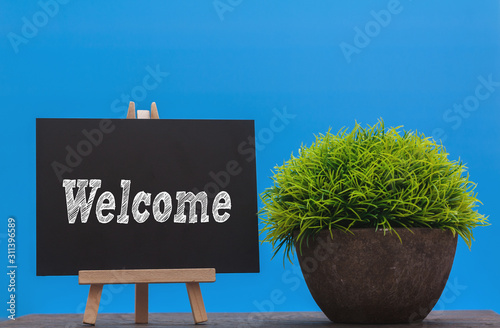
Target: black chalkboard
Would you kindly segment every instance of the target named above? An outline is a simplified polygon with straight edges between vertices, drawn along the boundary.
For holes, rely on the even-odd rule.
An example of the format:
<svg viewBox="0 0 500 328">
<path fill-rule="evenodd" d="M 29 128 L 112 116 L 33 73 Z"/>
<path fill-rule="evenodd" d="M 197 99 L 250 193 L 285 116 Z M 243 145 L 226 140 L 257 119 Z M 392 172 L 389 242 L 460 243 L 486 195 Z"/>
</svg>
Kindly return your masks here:
<svg viewBox="0 0 500 328">
<path fill-rule="evenodd" d="M 76 275 L 80 270 L 194 268 L 215 268 L 218 273 L 234 273 L 259 272 L 257 204 L 254 123 L 250 120 L 112 120 L 87 119 L 36 119 L 36 195 L 37 275 Z"/>
</svg>

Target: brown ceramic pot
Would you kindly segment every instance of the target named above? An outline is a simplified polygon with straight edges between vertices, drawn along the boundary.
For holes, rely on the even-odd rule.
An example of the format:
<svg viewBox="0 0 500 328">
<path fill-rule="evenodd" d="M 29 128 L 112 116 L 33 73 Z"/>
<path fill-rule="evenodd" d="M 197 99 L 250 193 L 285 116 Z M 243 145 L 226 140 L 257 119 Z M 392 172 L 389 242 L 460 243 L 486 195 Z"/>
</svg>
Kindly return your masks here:
<svg viewBox="0 0 500 328">
<path fill-rule="evenodd" d="M 301 252 L 296 245 L 299 262 L 308 287 L 317 304 L 330 320 L 339 323 L 408 323 L 421 321 L 428 315 L 438 300 L 446 284 L 453 262 L 458 238 L 448 230 L 424 228 L 412 228 L 413 233 L 404 228 L 395 228 L 402 241 L 394 234 L 386 233 L 372 229 L 350 229 L 355 235 L 333 230 L 333 240 L 328 230 L 322 231 L 314 241 L 309 240 L 309 247 L 304 242 Z"/>
</svg>

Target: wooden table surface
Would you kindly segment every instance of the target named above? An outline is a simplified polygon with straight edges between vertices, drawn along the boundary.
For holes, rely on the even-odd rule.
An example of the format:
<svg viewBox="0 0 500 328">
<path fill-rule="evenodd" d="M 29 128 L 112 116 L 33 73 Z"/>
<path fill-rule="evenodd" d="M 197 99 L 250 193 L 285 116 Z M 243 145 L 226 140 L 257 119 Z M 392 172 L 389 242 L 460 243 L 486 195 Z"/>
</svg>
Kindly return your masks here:
<svg viewBox="0 0 500 328">
<path fill-rule="evenodd" d="M 194 325 L 191 313 L 155 313 L 149 314 L 149 324 L 134 324 L 134 314 L 98 314 L 96 326 L 104 328 L 113 327 L 196 327 L 208 326 L 221 327 L 327 327 L 333 328 L 338 327 L 346 327 L 350 328 L 359 327 L 367 328 L 372 327 L 394 328 L 399 327 L 459 328 L 466 327 L 472 328 L 491 327 L 500 328 L 500 315 L 492 311 L 435 311 L 430 314 L 427 319 L 420 323 L 401 325 L 351 325 L 331 323 L 321 312 L 277 312 L 255 313 L 208 313 L 208 321 L 202 324 Z M 82 323 L 83 314 L 62 314 L 58 315 L 38 314 L 33 314 L 20 317 L 13 321 L 11 320 L 0 322 L 0 327 L 40 327 L 61 328 L 92 327 Z"/>
</svg>

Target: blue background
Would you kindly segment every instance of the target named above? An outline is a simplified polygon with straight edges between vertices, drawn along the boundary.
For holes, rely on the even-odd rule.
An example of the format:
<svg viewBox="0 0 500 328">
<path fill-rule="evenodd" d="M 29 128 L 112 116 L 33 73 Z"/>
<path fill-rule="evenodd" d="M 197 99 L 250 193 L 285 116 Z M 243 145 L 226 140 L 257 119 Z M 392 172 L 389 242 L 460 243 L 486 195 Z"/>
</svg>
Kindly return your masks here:
<svg viewBox="0 0 500 328">
<path fill-rule="evenodd" d="M 89 286 L 78 286 L 77 277 L 35 277 L 35 117 L 91 118 L 124 118 L 127 101 L 134 100 L 138 109 L 146 109 L 156 100 L 162 118 L 206 118 L 255 119 L 259 149 L 257 153 L 258 192 L 271 185 L 271 168 L 284 160 L 303 143 L 310 144 L 317 133 L 353 125 L 355 120 L 363 124 L 373 124 L 381 116 L 389 127 L 400 125 L 443 139 L 451 159 L 461 159 L 467 163 L 472 181 L 476 182 L 481 213 L 489 215 L 493 226 L 476 229 L 471 252 L 460 239 L 449 282 L 436 309 L 490 309 L 500 312 L 498 225 L 499 143 L 500 68 L 499 64 L 500 26 L 498 1 L 447 1 L 401 0 L 395 12 L 380 25 L 373 16 L 391 6 L 391 1 L 277 1 L 251 0 L 189 1 L 60 1 L 56 12 L 53 1 L 45 0 L 47 14 L 37 1 L 1 1 L 0 38 L 1 159 L 0 247 L 3 258 L 0 263 L 7 263 L 7 218 L 12 215 L 17 221 L 17 316 L 32 313 L 82 313 Z M 216 283 L 201 286 L 208 312 L 255 311 L 303 311 L 318 310 L 297 267 L 287 263 L 284 268 L 280 255 L 271 262 L 271 246 L 264 243 L 261 247 L 261 274 L 218 274 Z M 190 311 L 184 285 L 151 285 L 150 308 L 151 312 Z M 101 303 L 101 312 L 133 312 L 133 286 L 105 286 Z M 475 96 L 480 77 L 495 81 L 489 90 L 481 88 L 481 101 Z M 7 302 L 7 275 L 0 273 L 0 299 Z M 285 110 L 292 117 L 273 127 L 277 113 Z M 163 72 L 155 81 L 147 78 L 150 69 Z M 356 46 L 357 51 L 347 56 L 340 46 Z M 454 105 L 464 105 L 466 110 L 453 112 Z M 367 27 L 369 36 L 357 35 Z M 148 79 L 148 91 L 143 85 L 144 78 Z M 0 308 L 1 318 L 9 314 Z M 36 31 L 27 27 L 35 22 Z"/>
</svg>

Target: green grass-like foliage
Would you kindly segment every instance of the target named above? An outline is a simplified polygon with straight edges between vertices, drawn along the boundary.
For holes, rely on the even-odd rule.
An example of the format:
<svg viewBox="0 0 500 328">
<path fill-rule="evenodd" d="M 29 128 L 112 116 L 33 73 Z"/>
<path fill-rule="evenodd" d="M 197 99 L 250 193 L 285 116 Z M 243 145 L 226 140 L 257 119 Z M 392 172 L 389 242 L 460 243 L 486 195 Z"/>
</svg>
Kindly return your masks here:
<svg viewBox="0 0 500 328">
<path fill-rule="evenodd" d="M 297 240 L 300 246 L 323 229 L 339 229 L 350 233 L 350 228 L 372 228 L 392 232 L 394 227 L 425 227 L 447 229 L 462 236 L 469 248 L 473 239 L 472 228 L 489 224 L 486 217 L 474 210 L 480 202 L 474 192 L 475 184 L 470 181 L 462 161 L 450 161 L 444 147 L 428 137 L 411 131 L 402 131 L 401 127 L 385 129 L 383 120 L 379 120 L 377 124 L 364 128 L 357 123 L 352 130 L 342 129 L 336 134 L 329 132 L 316 136 L 315 142 L 309 147 L 302 145 L 296 158 L 292 153 L 291 159 L 276 167 L 273 179 L 274 185 L 260 194 L 264 205 L 259 214 L 265 225 L 260 233 L 265 235 L 264 241 L 272 242 L 275 256 L 283 246 L 290 261 L 294 246 L 294 231 L 300 231 Z"/>
</svg>

